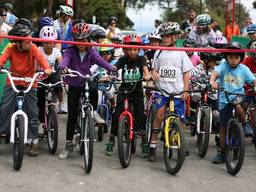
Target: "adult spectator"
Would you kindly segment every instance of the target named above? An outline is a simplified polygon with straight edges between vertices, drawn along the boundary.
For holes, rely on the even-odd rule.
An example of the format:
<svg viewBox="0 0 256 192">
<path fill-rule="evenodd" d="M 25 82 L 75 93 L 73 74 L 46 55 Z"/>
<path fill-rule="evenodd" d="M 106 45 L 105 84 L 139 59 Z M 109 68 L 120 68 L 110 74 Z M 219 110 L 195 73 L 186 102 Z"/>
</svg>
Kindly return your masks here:
<svg viewBox="0 0 256 192">
<path fill-rule="evenodd" d="M 229 43 L 231 40 L 233 35 L 234 36 L 239 36 L 240 34 L 240 29 L 238 25 L 234 19 L 233 21 L 232 17 L 229 21 L 230 22 L 226 25 L 224 34 L 226 37 Z"/>
<path fill-rule="evenodd" d="M 111 39 L 113 35 L 120 34 L 121 34 L 121 31 L 117 26 L 118 19 L 116 17 L 112 16 L 113 17 L 110 17 L 108 25 L 106 32 L 107 36 L 106 37 L 110 39 Z"/>
<path fill-rule="evenodd" d="M 194 9 L 190 9 L 187 14 L 187 17 L 188 19 L 182 23 L 181 28 L 181 29 L 184 33 L 183 32 L 183 36 L 186 36 L 191 30 L 195 28 L 195 23 L 196 25 L 195 21 L 197 14 L 196 16 L 196 11 Z"/>
<path fill-rule="evenodd" d="M 60 5 L 60 14 L 58 19 L 54 20 L 54 27 L 58 34 L 58 38 L 59 40 L 72 41 L 73 39 L 71 32 L 72 28 L 72 24 L 71 17 L 73 17 L 73 10 L 72 8 L 68 6 Z M 62 45 L 57 45 L 58 48 L 62 50 L 62 51 L 66 49 L 68 45 L 64 44 L 60 44 Z"/>
<path fill-rule="evenodd" d="M 162 24 L 162 21 L 160 19 L 156 19 L 154 22 L 154 25 L 156 29 Z"/>
<path fill-rule="evenodd" d="M 241 31 L 241 35 L 245 37 L 249 36 L 248 35 L 247 30 L 248 26 L 252 24 L 252 19 L 251 18 L 247 18 L 244 22 L 244 27 Z"/>
<path fill-rule="evenodd" d="M 222 36 L 223 34 L 221 31 L 217 21 L 215 20 L 213 20 L 211 24 L 211 27 L 214 32 L 215 32 L 216 36 Z"/>
<path fill-rule="evenodd" d="M 5 3 L 3 7 L 6 11 L 7 15 L 6 17 L 6 21 L 5 19 L 6 23 L 10 25 L 10 26 L 14 26 L 15 23 L 18 18 L 14 15 L 14 8 L 13 4 L 9 3 Z"/>
<path fill-rule="evenodd" d="M 5 22 L 7 15 L 7 13 L 5 9 L 4 8 L 0 8 L 0 33 L 3 35 L 7 35 L 8 33 L 12 28 L 11 26 L 6 23 Z"/>
</svg>

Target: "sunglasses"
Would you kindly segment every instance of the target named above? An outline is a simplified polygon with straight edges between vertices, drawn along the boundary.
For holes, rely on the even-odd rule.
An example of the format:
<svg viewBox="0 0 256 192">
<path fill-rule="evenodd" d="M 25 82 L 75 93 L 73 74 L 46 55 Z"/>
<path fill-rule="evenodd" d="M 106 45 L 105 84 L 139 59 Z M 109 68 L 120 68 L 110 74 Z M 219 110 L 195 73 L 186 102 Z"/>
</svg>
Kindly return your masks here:
<svg viewBox="0 0 256 192">
<path fill-rule="evenodd" d="M 2 17 L 6 17 L 8 15 L 6 14 L 1 14 L 0 16 Z"/>
<path fill-rule="evenodd" d="M 113 53 L 110 51 L 104 51 L 100 53 L 102 56 L 105 55 L 111 55 Z"/>
<path fill-rule="evenodd" d="M 208 27 L 204 26 L 196 26 L 197 29 L 206 29 Z"/>
</svg>

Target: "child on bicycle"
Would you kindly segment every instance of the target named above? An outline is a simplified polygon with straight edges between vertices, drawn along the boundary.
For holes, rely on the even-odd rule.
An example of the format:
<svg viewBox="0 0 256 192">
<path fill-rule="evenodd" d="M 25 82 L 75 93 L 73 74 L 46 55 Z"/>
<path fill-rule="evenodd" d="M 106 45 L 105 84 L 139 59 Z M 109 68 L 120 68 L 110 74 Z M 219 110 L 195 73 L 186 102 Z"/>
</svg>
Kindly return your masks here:
<svg viewBox="0 0 256 192">
<path fill-rule="evenodd" d="M 62 60 L 62 56 L 60 50 L 54 47 L 55 44 L 50 42 L 46 42 L 48 43 L 43 43 L 43 46 L 39 48 L 42 53 L 48 61 L 50 63 L 52 70 L 56 70 L 57 67 L 56 64 L 59 65 Z M 44 121 L 45 98 L 45 89 L 46 88 L 42 87 L 38 89 L 38 98 L 39 116 L 40 122 L 43 123 Z M 54 26 L 45 26 L 40 30 L 39 37 L 41 38 L 51 40 L 56 40 L 58 36 L 57 31 L 52 27 Z M 63 90 L 61 85 L 59 85 L 53 88 L 58 97 L 59 101 L 59 113 L 62 114 L 67 113 L 64 109 L 63 94 Z M 50 83 L 54 84 L 60 80 L 57 74 L 55 73 L 50 76 L 42 81 L 42 82 L 47 84 Z"/>
<path fill-rule="evenodd" d="M 124 82 L 120 87 L 120 89 L 132 89 L 129 87 L 134 86 L 129 83 L 124 83 L 127 79 L 127 73 L 129 70 L 129 74 L 134 74 L 136 73 L 137 79 L 129 79 L 132 80 L 138 80 L 144 77 L 145 81 L 150 79 L 150 75 L 148 70 L 146 61 L 145 57 L 138 55 L 140 49 L 136 48 L 128 48 L 124 51 L 128 54 L 119 59 L 115 65 L 118 70 L 122 68 L 122 79 Z M 145 131 L 145 123 L 146 121 L 144 113 L 144 97 L 143 93 L 142 82 L 138 82 L 133 92 L 128 95 L 130 101 L 133 105 L 133 111 L 135 119 L 135 125 L 134 129 L 139 132 Z M 118 126 L 118 118 L 122 112 L 124 107 L 124 102 L 125 96 L 122 94 L 118 94 L 117 99 L 115 111 L 112 116 L 112 121 L 111 134 L 108 142 L 106 148 L 106 155 L 112 155 L 115 142 L 115 136 L 117 136 Z M 124 36 L 123 43 L 127 45 L 141 45 L 141 38 L 135 34 Z M 148 147 L 146 141 L 145 134 L 142 137 L 142 146 L 141 157 L 147 157 L 148 153 Z"/>
<path fill-rule="evenodd" d="M 159 51 L 159 50 L 155 53 L 152 73 L 152 77 L 156 82 L 157 87 L 159 87 L 171 93 L 172 92 L 176 93 L 189 90 L 189 73 L 193 66 L 186 52 L 180 51 L 164 51 L 166 50 Z M 162 121 L 164 120 L 166 109 L 166 105 L 168 101 L 168 96 L 164 96 L 156 93 L 156 109 L 157 109 L 153 123 L 152 130 L 149 152 L 149 156 L 148 160 L 151 162 L 155 162 L 156 158 L 156 154 L 157 136 L 160 131 Z M 163 45 L 168 47 L 171 46 L 175 46 L 175 42 L 179 37 L 180 31 L 180 27 L 178 23 L 174 22 L 169 22 L 162 24 L 159 30 L 163 40 Z M 184 92 L 179 98 L 175 98 L 175 113 L 179 114 L 182 121 L 186 120 L 185 119 L 185 101 L 188 97 L 188 93 Z M 161 73 L 164 71 L 170 71 L 170 73 Z"/>
<path fill-rule="evenodd" d="M 224 88 L 227 91 L 232 93 L 243 94 L 244 92 L 244 83 L 254 83 L 256 89 L 256 81 L 254 76 L 248 67 L 242 64 L 241 63 L 245 56 L 245 52 L 228 52 L 230 53 L 225 53 L 225 57 L 226 61 L 222 61 L 220 65 L 215 68 L 211 75 L 210 82 L 212 88 L 217 89 L 219 86 Z M 217 156 L 214 158 L 213 163 L 218 164 L 225 162 L 225 152 L 224 154 L 225 141 L 226 129 L 228 122 L 232 117 L 232 106 L 228 102 L 225 96 L 225 93 L 221 92 L 219 94 L 220 125 L 220 147 L 217 151 Z M 246 119 L 245 114 L 241 105 L 236 105 L 235 109 L 237 114 L 241 120 L 246 134 L 248 131 L 248 127 L 246 123 Z M 237 50 L 241 49 L 240 43 L 234 42 L 228 46 L 227 45 L 227 49 L 233 49 Z M 229 100 L 232 101 L 236 100 L 237 97 L 233 95 L 229 95 Z M 218 84 L 215 82 L 218 78 Z"/>
<path fill-rule="evenodd" d="M 10 72 L 14 75 L 18 77 L 33 77 L 37 68 L 37 62 L 44 71 L 46 75 L 50 75 L 52 71 L 49 64 L 40 51 L 30 40 L 15 40 L 13 44 L 7 48 L 3 54 L 0 58 L 0 68 L 4 65 L 7 60 L 10 60 Z M 31 147 L 27 154 L 30 156 L 35 156 L 39 155 L 38 140 L 38 128 L 39 124 L 38 115 L 37 98 L 36 94 L 37 90 L 37 84 L 34 84 L 30 92 L 25 95 L 24 106 L 25 113 L 28 115 L 28 140 L 31 145 Z M 0 133 L 5 135 L 9 135 L 10 123 L 11 117 L 15 110 L 16 102 L 16 94 L 10 85 L 9 79 L 7 77 L 7 83 L 4 91 L 4 95 L 1 108 L 0 109 Z M 18 20 L 13 28 L 9 33 L 9 35 L 23 37 L 31 37 L 32 29 L 31 24 L 28 20 L 22 19 L 23 20 Z M 19 81 L 15 81 L 16 85 L 24 87 L 28 86 L 28 84 L 24 82 Z"/>
<path fill-rule="evenodd" d="M 91 74 L 90 69 L 92 65 L 96 63 L 98 65 L 104 68 L 108 71 L 111 71 L 115 69 L 112 65 L 107 62 L 101 57 L 96 49 L 89 46 L 81 45 L 75 45 L 77 46 L 68 47 L 64 54 L 63 60 L 60 65 L 61 72 L 64 73 L 67 71 L 67 68 L 78 71 L 84 75 Z M 64 79 L 69 86 L 68 93 L 68 117 L 67 122 L 66 141 L 64 150 L 59 154 L 59 159 L 65 159 L 69 158 L 74 148 L 73 142 L 72 142 L 77 122 L 77 115 L 78 115 L 77 111 L 79 103 L 79 99 L 83 90 L 84 84 L 84 80 L 78 77 L 68 77 Z M 76 42 L 83 42 L 87 43 L 91 41 L 90 38 L 91 31 L 90 30 L 90 26 L 83 22 L 74 25 L 72 29 L 72 33 L 74 38 Z M 90 101 L 94 109 L 98 108 L 97 107 L 98 98 L 93 98 L 98 95 L 97 89 L 91 90 L 89 95 Z"/>
</svg>

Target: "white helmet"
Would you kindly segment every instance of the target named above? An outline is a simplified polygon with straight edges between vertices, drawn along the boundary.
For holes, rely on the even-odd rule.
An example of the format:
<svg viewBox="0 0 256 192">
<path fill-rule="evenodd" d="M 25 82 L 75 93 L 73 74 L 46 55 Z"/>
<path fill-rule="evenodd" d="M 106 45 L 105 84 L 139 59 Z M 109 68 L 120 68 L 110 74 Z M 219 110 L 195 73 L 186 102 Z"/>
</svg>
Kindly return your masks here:
<svg viewBox="0 0 256 192">
<path fill-rule="evenodd" d="M 151 39 L 156 39 L 161 41 L 162 40 L 161 36 L 156 29 L 154 32 L 153 30 L 153 32 L 148 34 L 148 38 Z"/>
<path fill-rule="evenodd" d="M 55 30 L 53 26 L 45 26 L 40 30 L 39 37 L 41 38 L 51 40 L 56 40 L 58 37 L 57 31 Z"/>
<path fill-rule="evenodd" d="M 69 16 L 73 16 L 74 15 L 73 10 L 72 8 L 68 6 L 60 5 L 60 13 L 63 13 Z"/>
</svg>

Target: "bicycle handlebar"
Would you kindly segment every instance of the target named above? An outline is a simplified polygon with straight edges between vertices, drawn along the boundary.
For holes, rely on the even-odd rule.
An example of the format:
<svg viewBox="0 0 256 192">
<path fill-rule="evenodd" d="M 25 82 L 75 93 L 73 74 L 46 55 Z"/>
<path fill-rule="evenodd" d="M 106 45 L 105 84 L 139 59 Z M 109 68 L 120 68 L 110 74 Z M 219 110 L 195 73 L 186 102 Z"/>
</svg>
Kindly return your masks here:
<svg viewBox="0 0 256 192">
<path fill-rule="evenodd" d="M 15 85 L 14 81 L 21 81 L 25 82 L 30 83 L 27 89 L 22 92 L 26 93 L 29 92 L 31 89 L 34 83 L 39 75 L 43 75 L 45 73 L 43 72 L 36 72 L 32 78 L 30 77 L 13 77 L 11 74 L 11 72 L 5 69 L 0 69 L 0 72 L 5 73 L 6 73 L 8 78 L 9 78 L 11 85 L 13 89 L 16 93 L 18 93 L 22 90 L 17 89 L 16 85 Z"/>
<path fill-rule="evenodd" d="M 46 84 L 42 82 L 39 82 L 37 83 L 45 87 L 53 87 L 63 83 L 63 81 L 59 81 L 53 84 L 51 83 Z"/>
</svg>

